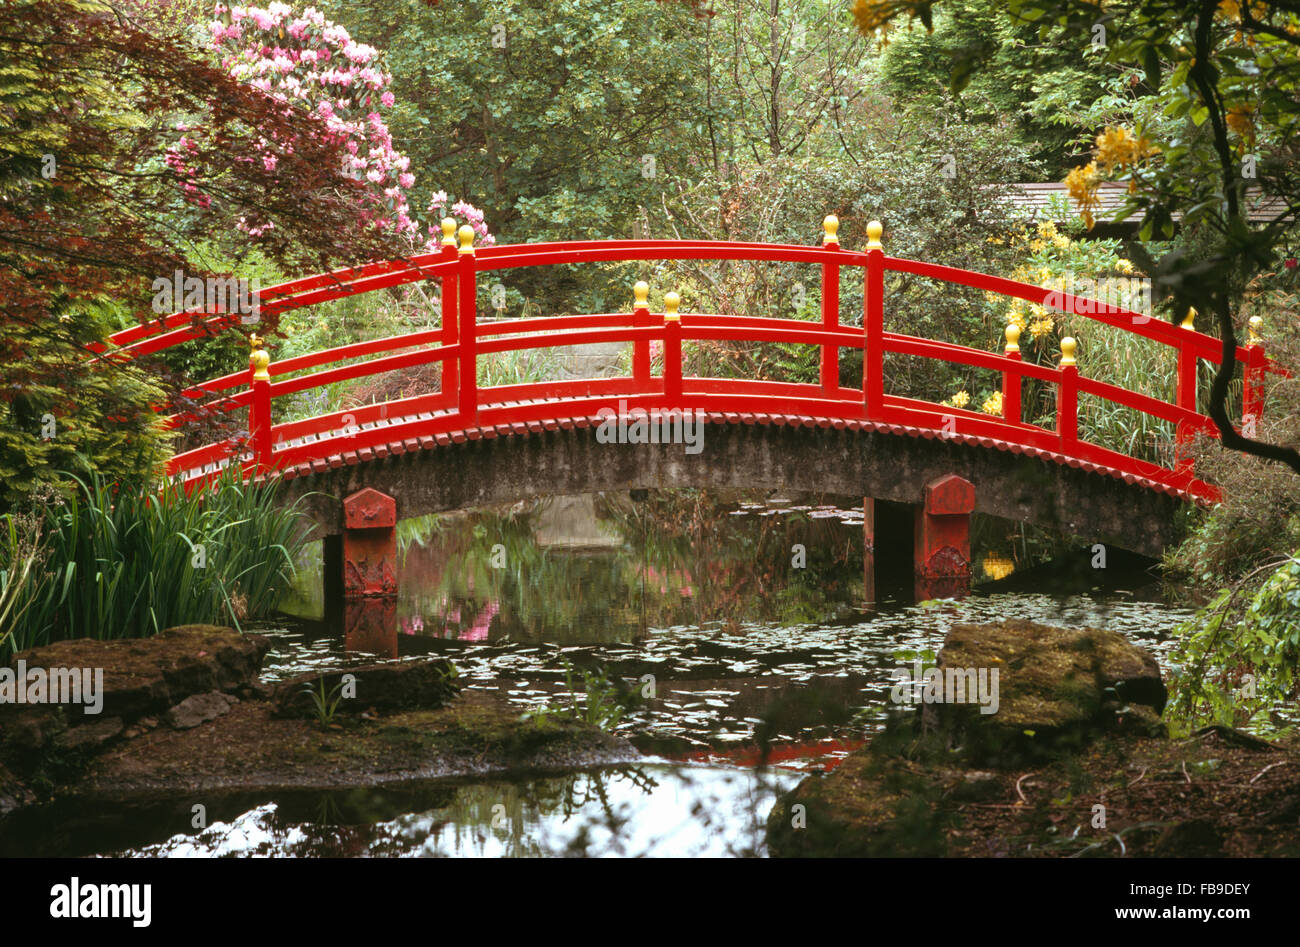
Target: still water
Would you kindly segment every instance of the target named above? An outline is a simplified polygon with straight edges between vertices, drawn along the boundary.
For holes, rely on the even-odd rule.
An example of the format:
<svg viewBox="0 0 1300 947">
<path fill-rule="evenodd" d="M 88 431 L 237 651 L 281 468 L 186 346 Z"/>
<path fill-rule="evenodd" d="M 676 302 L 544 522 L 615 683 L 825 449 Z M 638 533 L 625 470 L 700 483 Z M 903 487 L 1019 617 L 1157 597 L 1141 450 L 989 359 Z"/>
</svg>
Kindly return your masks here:
<svg viewBox="0 0 1300 947">
<path fill-rule="evenodd" d="M 965 601 L 914 601 L 906 524 L 877 509 L 875 603 L 865 604 L 862 508 L 854 498 L 656 490 L 636 497 L 607 494 L 559 498 L 399 523 L 401 596 L 392 604 L 326 616 L 318 549 L 308 556 L 296 598 L 285 607 L 297 617 L 259 630 L 276 642 L 265 668 L 268 679 L 363 662 L 438 653 L 455 661 L 467 686 L 494 691 L 526 712 L 583 702 L 583 671 L 618 685 L 627 712 L 612 728 L 648 754 L 645 764 L 524 780 L 493 780 L 262 799 L 230 799 L 202 833 L 157 813 L 148 839 L 137 834 L 99 843 L 95 852 L 136 855 L 763 855 L 763 825 L 775 799 L 807 773 L 831 768 L 884 722 L 892 669 L 937 651 L 953 623 L 1025 618 L 1069 627 L 1110 627 L 1151 648 L 1165 665 L 1171 629 L 1191 613 L 1160 602 L 1144 569 L 1125 567 L 1050 576 L 1032 567 L 1063 549 L 1013 524 L 982 518 L 974 526 L 976 580 L 991 580 Z"/>
</svg>

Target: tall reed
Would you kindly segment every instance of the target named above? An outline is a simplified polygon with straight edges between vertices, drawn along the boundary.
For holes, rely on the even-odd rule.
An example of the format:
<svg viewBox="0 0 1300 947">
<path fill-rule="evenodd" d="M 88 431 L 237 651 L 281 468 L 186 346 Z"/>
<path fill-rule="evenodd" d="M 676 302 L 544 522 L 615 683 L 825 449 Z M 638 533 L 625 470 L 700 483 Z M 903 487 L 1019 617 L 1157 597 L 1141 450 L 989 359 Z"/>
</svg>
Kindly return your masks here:
<svg viewBox="0 0 1300 947">
<path fill-rule="evenodd" d="M 278 507 L 275 502 L 276 484 L 244 484 L 233 470 L 208 486 L 187 495 L 178 482 L 169 482 L 159 491 L 120 490 L 97 474 L 76 480 L 75 496 L 50 503 L 24 518 L 10 513 L 0 521 L 0 656 L 54 640 L 84 637 L 109 639 L 150 636 L 170 626 L 204 622 L 239 623 L 268 614 L 293 578 L 295 557 L 308 536 L 298 505 Z"/>
</svg>

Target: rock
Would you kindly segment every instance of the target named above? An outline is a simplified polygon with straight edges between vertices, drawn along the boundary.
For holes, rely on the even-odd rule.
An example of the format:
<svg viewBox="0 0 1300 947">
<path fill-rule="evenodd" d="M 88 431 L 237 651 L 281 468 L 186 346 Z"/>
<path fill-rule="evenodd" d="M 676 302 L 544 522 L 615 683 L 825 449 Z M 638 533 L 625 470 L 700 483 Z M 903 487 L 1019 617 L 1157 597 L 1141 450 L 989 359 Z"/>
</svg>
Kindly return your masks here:
<svg viewBox="0 0 1300 947">
<path fill-rule="evenodd" d="M 979 703 L 937 702 L 923 705 L 922 719 L 925 731 L 942 737 L 949 746 L 960 746 L 969 764 L 1003 766 L 1086 745 L 1092 733 L 1127 729 L 1150 734 L 1161 729 L 1158 718 L 1168 695 L 1155 658 L 1115 632 L 1096 629 L 1070 630 L 1012 619 L 995 625 L 956 625 L 946 639 L 937 664 L 946 677 L 971 668 L 977 674 L 997 672 L 997 712 L 982 713 Z"/>
<path fill-rule="evenodd" d="M 317 716 L 314 699 L 304 686 L 309 684 L 313 692 L 319 695 L 322 678 L 326 699 L 331 702 L 339 697 L 337 708 L 340 712 L 358 712 L 369 709 L 384 713 L 406 710 L 431 710 L 444 706 L 460 692 L 460 685 L 456 668 L 446 659 L 424 659 L 413 661 L 384 663 L 337 670 L 322 674 L 305 674 L 283 682 L 275 688 L 273 714 L 277 717 L 312 718 Z M 339 687 L 345 675 L 352 675 L 355 689 Z"/>
<path fill-rule="evenodd" d="M 94 723 L 86 724 L 68 729 L 55 737 L 52 742 L 55 747 L 69 751 L 96 751 L 123 733 L 124 723 L 120 717 L 97 719 Z"/>
<path fill-rule="evenodd" d="M 219 691 L 214 691 L 206 694 L 193 695 L 167 711 L 163 719 L 172 729 L 183 730 L 190 729 L 222 715 L 238 702 L 237 698 Z"/>
<path fill-rule="evenodd" d="M 219 691 L 234 691 L 255 681 L 271 642 L 262 636 L 244 635 L 232 629 L 206 625 L 191 625 L 167 629 L 153 638 L 110 640 L 75 639 L 43 646 L 15 655 L 10 664 L 15 667 L 20 658 L 30 667 L 57 667 L 103 669 L 103 705 L 100 715 L 85 714 L 76 708 L 67 708 L 67 726 L 74 727 L 108 717 L 120 717 L 129 723 L 147 715 L 158 715 L 193 695 Z M 44 707 L 20 705 L 0 705 L 0 729 L 7 730 L 17 718 Z"/>
</svg>

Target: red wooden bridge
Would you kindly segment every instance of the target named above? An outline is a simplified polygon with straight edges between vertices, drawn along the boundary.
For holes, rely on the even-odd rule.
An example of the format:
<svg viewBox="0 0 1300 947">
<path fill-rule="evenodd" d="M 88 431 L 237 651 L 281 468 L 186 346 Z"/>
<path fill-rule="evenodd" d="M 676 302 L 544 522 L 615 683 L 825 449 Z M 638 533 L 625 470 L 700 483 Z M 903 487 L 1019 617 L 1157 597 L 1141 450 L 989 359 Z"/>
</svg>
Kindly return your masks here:
<svg viewBox="0 0 1300 947">
<path fill-rule="evenodd" d="M 198 483 L 236 462 L 248 473 L 310 480 L 350 467 L 352 486 L 366 482 L 365 468 L 389 458 L 476 441 L 595 425 L 621 402 L 629 410 L 697 412 L 716 425 L 777 425 L 907 436 L 1029 457 L 1184 501 L 1213 502 L 1216 488 L 1196 478 L 1184 447 L 1199 432 L 1216 434 L 1212 421 L 1197 410 L 1197 367 L 1222 358 L 1221 340 L 1122 308 L 1009 279 L 884 255 L 879 222 L 871 222 L 865 251 L 839 247 L 836 218 L 828 217 L 821 247 L 716 241 L 617 240 L 474 247 L 472 230 L 444 220 L 440 251 L 293 280 L 260 292 L 264 317 L 348 296 L 428 280 L 442 284 L 442 327 L 347 345 L 273 362 L 264 348 L 255 348 L 248 369 L 194 385 L 185 393 L 207 412 L 248 412 L 248 435 L 188 450 L 172 458 L 168 472 Z M 637 284 L 632 312 L 482 320 L 475 305 L 480 274 L 524 267 L 673 259 L 708 259 L 817 265 L 822 276 L 822 321 L 749 315 L 679 312 L 676 294 L 665 295 L 665 312 L 650 311 L 646 284 Z M 1017 327 L 1008 326 L 1006 348 L 995 353 L 884 330 L 885 273 L 904 273 L 1080 314 L 1170 348 L 1177 363 L 1177 386 L 1169 402 L 1078 374 L 1074 339 L 1063 339 L 1059 365 L 1041 365 L 1021 360 Z M 517 350 L 610 342 L 632 344 L 631 376 L 478 387 L 479 357 Z M 820 348 L 820 382 L 812 383 L 683 376 L 682 341 L 723 340 L 798 343 Z M 888 352 L 966 365 L 1002 374 L 1002 417 L 918 400 L 887 391 L 883 357 Z M 300 391 L 434 363 L 441 364 L 441 390 L 293 421 L 276 421 L 275 402 Z M 1169 468 L 1089 442 L 1079 437 L 1079 396 L 1103 399 L 1174 424 L 1181 453 Z M 111 339 L 119 357 L 138 358 L 239 323 L 236 315 L 181 312 L 117 333 Z M 1247 429 L 1263 408 L 1263 373 L 1274 370 L 1252 325 L 1251 341 L 1235 350 L 1245 374 L 1242 416 Z M 1023 380 L 1033 378 L 1056 391 L 1055 425 L 1047 428 L 1027 422 L 1021 411 Z M 863 326 L 841 323 L 839 284 L 842 278 L 864 280 Z M 840 348 L 864 352 L 861 388 L 841 385 Z M 652 371 L 651 344 L 662 346 L 662 372 Z M 170 416 L 175 427 L 197 412 Z"/>
</svg>

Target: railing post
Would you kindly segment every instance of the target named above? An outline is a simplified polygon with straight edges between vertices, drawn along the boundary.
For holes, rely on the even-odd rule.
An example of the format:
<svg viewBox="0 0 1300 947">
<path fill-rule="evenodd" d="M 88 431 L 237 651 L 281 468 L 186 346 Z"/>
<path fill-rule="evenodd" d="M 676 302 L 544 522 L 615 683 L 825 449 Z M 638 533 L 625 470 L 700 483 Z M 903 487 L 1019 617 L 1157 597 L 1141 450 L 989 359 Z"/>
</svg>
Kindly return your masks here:
<svg viewBox="0 0 1300 947">
<path fill-rule="evenodd" d="M 680 298 L 676 292 L 665 293 L 663 373 L 664 381 L 665 399 L 669 408 L 680 407 L 682 395 L 681 326 L 678 310 Z"/>
<path fill-rule="evenodd" d="M 263 347 L 263 341 L 259 335 L 253 334 L 249 339 L 252 350 L 250 356 L 250 386 L 252 394 L 249 412 L 249 434 L 257 472 L 264 473 L 270 471 L 272 458 L 271 383 L 269 371 L 270 356 Z"/>
<path fill-rule="evenodd" d="M 822 320 L 824 329 L 833 330 L 839 328 L 839 264 L 823 263 L 822 268 Z M 839 389 L 839 345 L 827 344 L 822 346 L 821 369 L 821 383 L 824 395 L 831 398 Z M 835 215 L 828 215 L 824 220 L 823 248 L 827 250 L 839 250 L 837 233 L 839 222 Z"/>
<path fill-rule="evenodd" d="M 1261 332 L 1263 321 L 1260 316 L 1254 316 L 1249 320 L 1248 329 L 1249 335 L 1246 348 L 1250 356 L 1243 370 L 1243 391 L 1242 432 L 1245 437 L 1257 437 L 1257 430 L 1264 406 L 1263 367 L 1265 361 L 1264 344 Z"/>
<path fill-rule="evenodd" d="M 870 221 L 867 226 L 868 235 L 864 301 L 864 335 L 863 386 L 865 411 L 868 418 L 880 418 L 883 412 L 883 285 L 884 263 L 883 247 L 880 238 L 884 228 L 879 221 Z"/>
<path fill-rule="evenodd" d="M 457 343 L 459 331 L 458 320 L 457 271 L 449 268 L 442 277 L 442 346 L 451 346 Z M 459 395 L 459 366 L 457 360 L 444 359 L 441 364 L 441 392 L 450 407 Z M 445 260 L 455 259 L 457 255 L 456 230 L 455 219 L 445 217 L 441 222 L 443 237 L 441 243 L 441 254 Z"/>
<path fill-rule="evenodd" d="M 633 344 L 632 368 L 638 391 L 647 391 L 649 386 L 651 364 L 650 351 L 650 343 L 648 339 L 637 339 Z M 644 281 L 637 281 L 634 286 L 634 309 L 632 321 L 634 328 L 650 327 L 653 323 L 648 304 L 649 285 Z"/>
<path fill-rule="evenodd" d="M 1179 348 L 1176 385 L 1176 405 L 1194 412 L 1197 407 L 1197 375 L 1198 361 L 1195 350 L 1188 344 L 1181 344 Z M 1193 463 L 1187 449 L 1196 431 L 1186 422 L 1179 422 L 1176 429 L 1175 442 L 1175 471 L 1181 473 L 1190 473 L 1193 468 Z M 1190 307 L 1181 325 L 1183 329 L 1194 331 L 1195 309 Z"/>
<path fill-rule="evenodd" d="M 1003 371 L 1003 418 L 1017 424 L 1022 422 L 1021 396 L 1022 392 L 1022 376 L 1018 371 L 1009 368 Z M 1005 343 L 1004 356 L 1018 362 L 1022 357 L 1018 342 L 1021 332 L 1018 324 L 1010 322 L 1005 329 Z"/>
<path fill-rule="evenodd" d="M 1077 400 L 1077 367 L 1075 356 L 1077 345 L 1076 340 L 1071 337 L 1066 337 L 1061 340 L 1061 351 L 1062 355 L 1059 366 L 1061 377 L 1058 388 L 1057 409 L 1057 429 L 1063 451 L 1073 453 L 1077 445 L 1078 433 Z"/>
<path fill-rule="evenodd" d="M 466 224 L 459 229 L 460 242 L 458 267 L 458 303 L 460 356 L 458 410 L 464 424 L 471 425 L 477 421 L 476 307 L 476 263 L 473 244 L 474 229 Z"/>
</svg>

